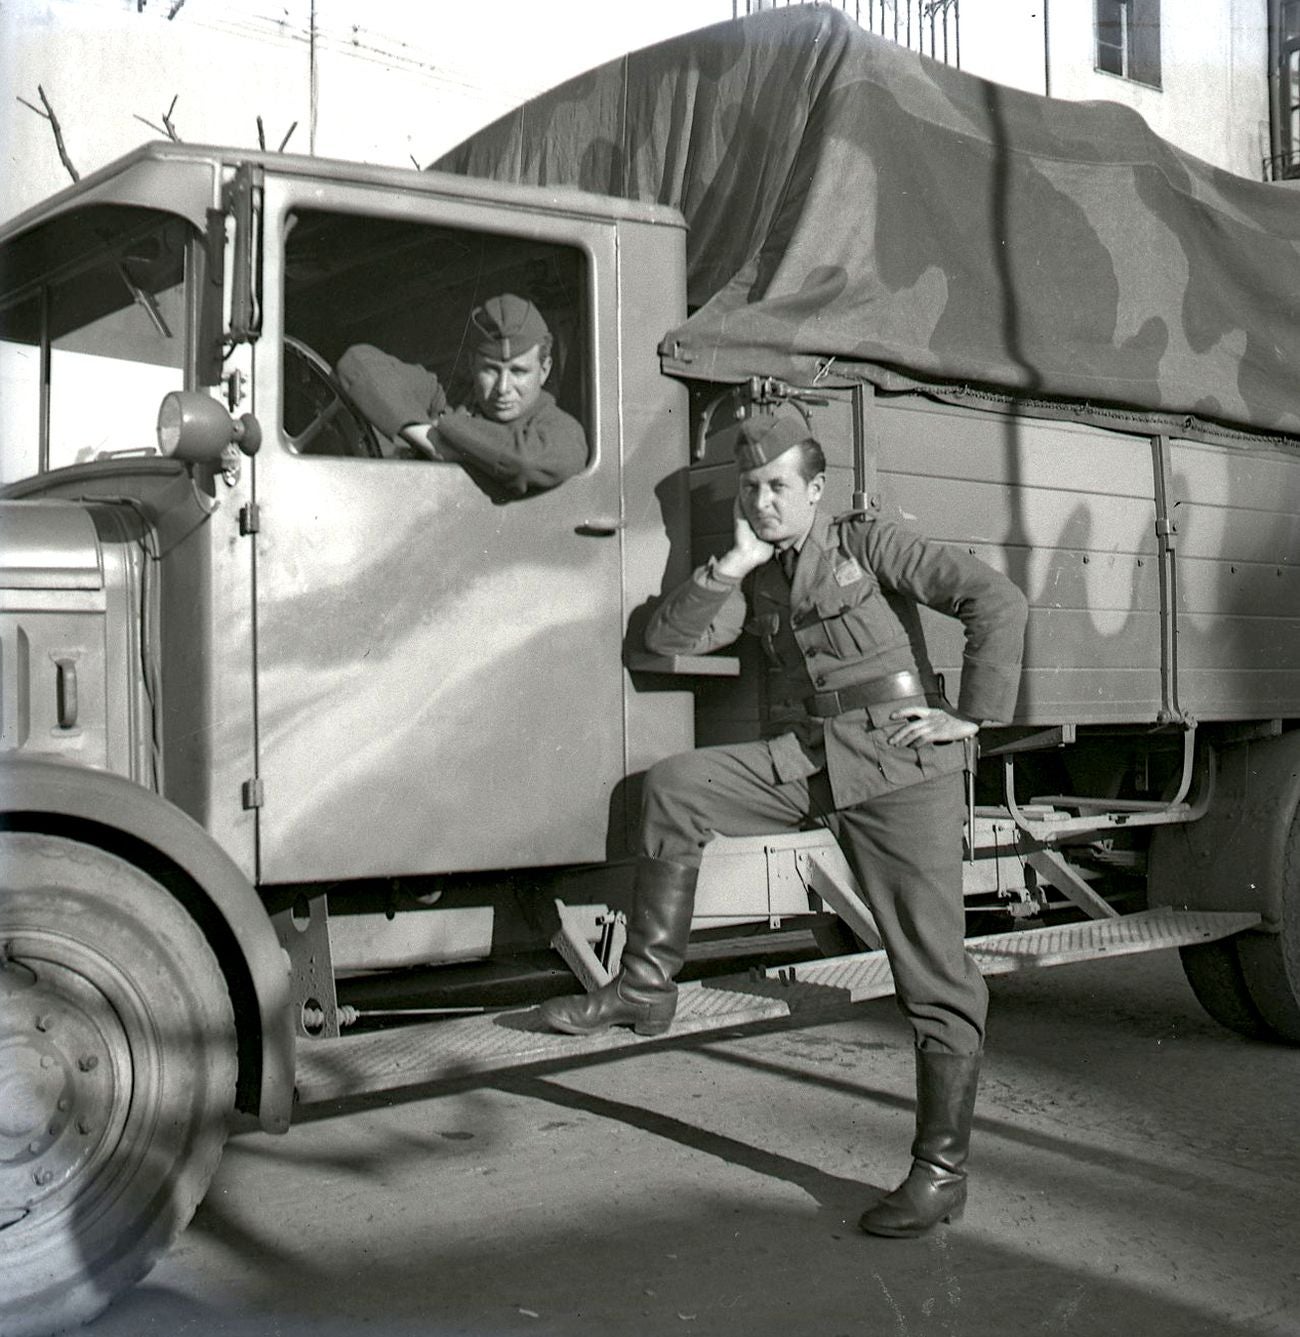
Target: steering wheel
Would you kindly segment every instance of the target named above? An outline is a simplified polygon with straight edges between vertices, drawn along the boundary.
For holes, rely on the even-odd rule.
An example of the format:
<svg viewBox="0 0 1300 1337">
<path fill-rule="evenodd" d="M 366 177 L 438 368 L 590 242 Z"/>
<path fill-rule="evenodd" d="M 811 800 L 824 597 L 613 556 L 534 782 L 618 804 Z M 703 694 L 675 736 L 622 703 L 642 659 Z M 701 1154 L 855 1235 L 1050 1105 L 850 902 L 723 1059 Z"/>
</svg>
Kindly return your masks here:
<svg viewBox="0 0 1300 1337">
<path fill-rule="evenodd" d="M 334 375 L 330 365 L 302 340 L 286 335 L 284 339 L 283 380 L 283 427 L 294 450 L 305 455 L 381 458 L 387 455 L 377 431 L 353 403 Z"/>
</svg>

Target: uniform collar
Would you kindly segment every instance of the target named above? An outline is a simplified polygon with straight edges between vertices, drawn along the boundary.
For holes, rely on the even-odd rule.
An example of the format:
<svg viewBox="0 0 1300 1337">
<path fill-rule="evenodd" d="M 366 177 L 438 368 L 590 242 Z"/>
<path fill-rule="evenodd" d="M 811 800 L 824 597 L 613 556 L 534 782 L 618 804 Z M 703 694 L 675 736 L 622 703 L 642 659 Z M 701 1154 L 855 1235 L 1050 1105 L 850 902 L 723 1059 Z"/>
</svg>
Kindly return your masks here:
<svg viewBox="0 0 1300 1337">
<path fill-rule="evenodd" d="M 799 542 L 793 546 L 796 552 L 802 553 L 803 549 L 811 542 L 816 547 L 826 549 L 828 541 L 828 532 L 830 521 L 818 510 L 814 515 L 813 522 L 809 530 Z"/>
<path fill-rule="evenodd" d="M 815 578 L 814 573 L 823 563 L 825 554 L 831 544 L 829 537 L 830 519 L 819 510 L 814 515 L 813 524 L 800 544 L 796 545 L 798 556 L 791 588 L 791 603 L 800 601 Z"/>
</svg>

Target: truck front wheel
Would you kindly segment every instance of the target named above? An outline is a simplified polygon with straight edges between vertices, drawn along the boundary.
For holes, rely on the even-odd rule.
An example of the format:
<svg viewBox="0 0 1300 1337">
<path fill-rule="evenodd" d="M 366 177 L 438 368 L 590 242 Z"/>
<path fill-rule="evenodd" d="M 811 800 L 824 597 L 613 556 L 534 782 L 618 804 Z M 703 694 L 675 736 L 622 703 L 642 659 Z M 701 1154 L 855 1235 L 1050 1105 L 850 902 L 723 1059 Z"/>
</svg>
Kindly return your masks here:
<svg viewBox="0 0 1300 1337">
<path fill-rule="evenodd" d="M 179 902 L 150 875 L 108 852 L 58 835 L 0 831 L 0 1242 L 0 1336 L 35 1337 L 87 1321 L 147 1271 L 189 1221 L 219 1162 L 236 1089 L 236 1052 L 233 1014 L 221 969 L 197 925 Z"/>
</svg>

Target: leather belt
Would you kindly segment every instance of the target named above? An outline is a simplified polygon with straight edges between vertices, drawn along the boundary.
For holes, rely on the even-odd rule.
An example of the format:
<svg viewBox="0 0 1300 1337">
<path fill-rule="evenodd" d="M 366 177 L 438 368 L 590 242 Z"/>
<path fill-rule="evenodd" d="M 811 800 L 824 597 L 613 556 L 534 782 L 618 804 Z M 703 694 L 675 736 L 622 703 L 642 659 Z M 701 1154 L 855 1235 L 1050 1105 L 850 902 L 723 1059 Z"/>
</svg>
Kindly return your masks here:
<svg viewBox="0 0 1300 1337">
<path fill-rule="evenodd" d="M 908 697 L 925 697 L 928 689 L 919 675 L 911 670 L 903 670 L 893 674 L 850 685 L 835 691 L 820 692 L 803 699 L 802 704 L 809 715 L 820 718 L 832 717 L 853 709 L 883 704 Z"/>
</svg>

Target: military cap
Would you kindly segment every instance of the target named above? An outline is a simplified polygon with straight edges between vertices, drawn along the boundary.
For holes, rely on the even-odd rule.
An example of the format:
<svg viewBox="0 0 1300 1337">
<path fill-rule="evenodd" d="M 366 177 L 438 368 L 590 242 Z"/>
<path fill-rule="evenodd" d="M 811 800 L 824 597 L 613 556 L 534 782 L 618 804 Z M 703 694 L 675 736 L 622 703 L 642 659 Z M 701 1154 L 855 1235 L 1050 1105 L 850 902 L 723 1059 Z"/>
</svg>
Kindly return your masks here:
<svg viewBox="0 0 1300 1337">
<path fill-rule="evenodd" d="M 509 359 L 519 356 L 542 341 L 549 333 L 548 325 L 532 302 L 511 293 L 505 293 L 490 298 L 472 311 L 470 321 L 470 346 L 473 351 L 494 358 Z"/>
<path fill-rule="evenodd" d="M 741 470 L 750 470 L 768 464 L 792 447 L 813 438 L 811 428 L 801 412 L 791 406 L 782 405 L 772 412 L 760 410 L 743 420 L 736 429 L 736 463 Z"/>
</svg>

